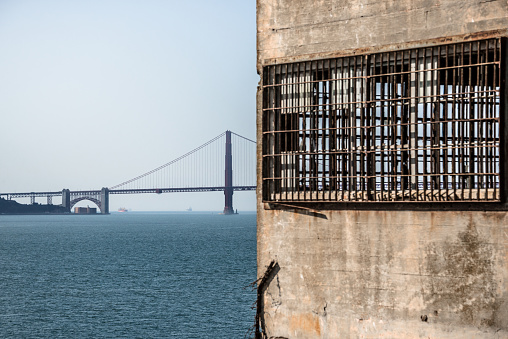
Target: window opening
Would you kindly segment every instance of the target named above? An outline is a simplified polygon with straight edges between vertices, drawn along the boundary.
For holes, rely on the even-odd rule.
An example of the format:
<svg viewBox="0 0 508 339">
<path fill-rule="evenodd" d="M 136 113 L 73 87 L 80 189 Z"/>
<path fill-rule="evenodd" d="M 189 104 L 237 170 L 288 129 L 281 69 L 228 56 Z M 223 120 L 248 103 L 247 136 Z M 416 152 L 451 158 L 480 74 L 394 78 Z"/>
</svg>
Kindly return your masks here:
<svg viewBox="0 0 508 339">
<path fill-rule="evenodd" d="M 478 41 L 357 56 L 265 66 L 263 73 L 263 200 L 268 201 L 330 201 L 357 202 L 421 201 L 428 202 L 451 201 L 499 201 L 500 165 L 500 83 L 501 39 Z"/>
</svg>

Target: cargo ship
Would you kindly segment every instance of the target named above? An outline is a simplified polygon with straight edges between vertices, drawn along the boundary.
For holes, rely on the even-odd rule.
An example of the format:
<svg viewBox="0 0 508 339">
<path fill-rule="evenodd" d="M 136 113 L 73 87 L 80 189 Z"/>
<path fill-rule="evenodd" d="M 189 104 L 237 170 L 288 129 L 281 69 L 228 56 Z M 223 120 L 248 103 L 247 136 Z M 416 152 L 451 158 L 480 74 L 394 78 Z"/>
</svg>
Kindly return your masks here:
<svg viewBox="0 0 508 339">
<path fill-rule="evenodd" d="M 122 207 L 118 209 L 118 212 L 128 212 L 128 210 L 126 208 Z"/>
</svg>

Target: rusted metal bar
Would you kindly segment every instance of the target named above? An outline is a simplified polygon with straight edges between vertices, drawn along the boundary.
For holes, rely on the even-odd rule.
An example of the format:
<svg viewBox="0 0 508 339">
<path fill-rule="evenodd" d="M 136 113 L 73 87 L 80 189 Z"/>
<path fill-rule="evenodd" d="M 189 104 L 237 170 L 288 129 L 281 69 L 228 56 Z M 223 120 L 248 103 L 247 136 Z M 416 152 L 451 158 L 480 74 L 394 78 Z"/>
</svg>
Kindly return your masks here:
<svg viewBox="0 0 508 339">
<path fill-rule="evenodd" d="M 499 156 L 500 161 L 499 165 L 500 171 L 500 198 L 501 202 L 506 203 L 508 202 L 508 126 L 507 118 L 508 120 L 508 91 L 506 82 L 508 77 L 508 67 L 506 64 L 508 61 L 508 43 L 507 38 L 502 38 L 500 42 L 500 51 L 499 55 L 500 59 L 499 76 L 499 88 L 500 94 L 499 98 L 500 104 L 500 124 L 499 129 L 500 147 L 499 151 L 500 157 Z"/>
</svg>

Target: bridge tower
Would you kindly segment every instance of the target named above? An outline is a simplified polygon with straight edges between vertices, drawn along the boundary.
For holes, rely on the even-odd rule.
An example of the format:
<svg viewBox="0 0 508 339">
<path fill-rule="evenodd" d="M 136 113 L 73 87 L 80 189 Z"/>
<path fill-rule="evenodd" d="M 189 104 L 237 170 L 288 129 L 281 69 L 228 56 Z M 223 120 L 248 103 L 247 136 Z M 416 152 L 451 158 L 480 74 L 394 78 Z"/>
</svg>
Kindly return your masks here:
<svg viewBox="0 0 508 339">
<path fill-rule="evenodd" d="M 105 187 L 104 186 L 101 190 L 101 200 L 100 198 L 101 204 L 100 209 L 102 214 L 109 214 L 109 189 Z"/>
<path fill-rule="evenodd" d="M 68 189 L 63 189 L 62 192 L 62 206 L 67 209 L 65 210 L 69 213 L 71 208 L 70 203 L 71 199 L 70 198 L 70 190 Z"/>
<path fill-rule="evenodd" d="M 234 214 L 233 205 L 233 199 L 232 166 L 232 152 L 231 135 L 231 131 L 227 130 L 226 133 L 226 142 L 225 147 L 226 145 L 225 160 L 225 187 L 224 185 L 225 205 L 223 214 L 227 215 Z"/>
</svg>

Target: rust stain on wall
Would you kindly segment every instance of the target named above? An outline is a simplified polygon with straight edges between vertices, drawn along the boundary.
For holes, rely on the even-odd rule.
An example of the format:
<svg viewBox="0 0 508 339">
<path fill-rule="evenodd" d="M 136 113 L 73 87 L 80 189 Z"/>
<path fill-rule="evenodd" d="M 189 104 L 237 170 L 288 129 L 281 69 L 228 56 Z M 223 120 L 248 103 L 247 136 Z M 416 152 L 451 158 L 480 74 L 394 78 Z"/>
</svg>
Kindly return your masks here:
<svg viewBox="0 0 508 339">
<path fill-rule="evenodd" d="M 297 333 L 301 333 L 308 336 L 314 336 L 312 335 L 321 336 L 321 328 L 320 324 L 319 317 L 313 314 L 299 314 L 290 317 L 289 326 L 290 332 Z"/>
</svg>

